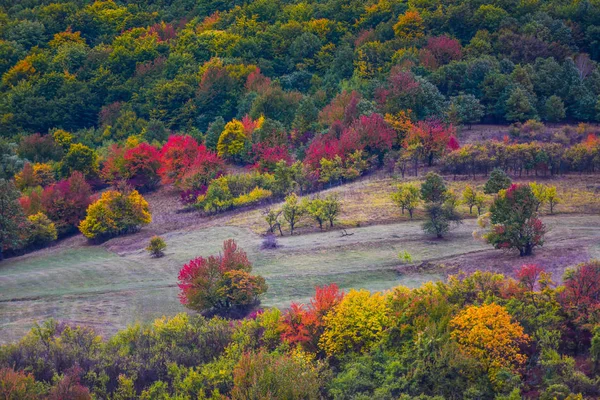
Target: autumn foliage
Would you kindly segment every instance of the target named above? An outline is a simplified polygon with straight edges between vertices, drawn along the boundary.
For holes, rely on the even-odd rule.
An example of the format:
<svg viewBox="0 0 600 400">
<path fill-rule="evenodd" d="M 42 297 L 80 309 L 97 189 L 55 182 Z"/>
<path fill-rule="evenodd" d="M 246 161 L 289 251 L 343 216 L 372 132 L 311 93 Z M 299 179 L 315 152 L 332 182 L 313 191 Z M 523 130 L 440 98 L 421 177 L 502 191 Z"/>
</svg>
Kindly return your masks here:
<svg viewBox="0 0 600 400">
<path fill-rule="evenodd" d="M 238 247 L 234 240 L 226 240 L 223 245 L 223 253 L 216 256 L 202 257 L 195 258 L 181 268 L 178 276 L 180 293 L 179 297 L 182 304 L 191 309 L 202 312 L 228 313 L 234 311 L 246 310 L 257 303 L 259 296 L 265 292 L 267 288 L 264 279 L 260 276 L 251 275 L 252 266 L 245 252 Z"/>
<path fill-rule="evenodd" d="M 520 348 L 528 343 L 530 339 L 528 335 L 524 333 L 522 326 L 512 320 L 505 308 L 497 304 L 492 303 L 487 305 L 467 307 L 450 321 L 452 338 L 457 341 L 464 351 L 481 362 L 483 367 L 488 371 L 495 373 L 502 367 L 516 372 L 525 364 L 526 356 Z"/>
</svg>

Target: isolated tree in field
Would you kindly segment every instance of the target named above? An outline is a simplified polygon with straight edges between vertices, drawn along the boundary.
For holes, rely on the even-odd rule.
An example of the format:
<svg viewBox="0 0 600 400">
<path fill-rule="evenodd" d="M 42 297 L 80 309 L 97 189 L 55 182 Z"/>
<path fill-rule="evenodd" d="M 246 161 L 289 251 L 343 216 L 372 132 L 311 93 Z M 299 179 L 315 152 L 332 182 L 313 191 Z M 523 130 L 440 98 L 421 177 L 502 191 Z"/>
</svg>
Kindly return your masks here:
<svg viewBox="0 0 600 400">
<path fill-rule="evenodd" d="M 326 220 L 325 209 L 324 211 L 325 200 L 318 197 L 308 200 L 305 205 L 307 211 L 310 216 L 314 218 L 317 223 L 318 223 L 321 230 L 323 229 L 323 224 Z"/>
<path fill-rule="evenodd" d="M 484 207 L 486 203 L 486 196 L 482 193 L 477 193 L 475 200 L 475 205 L 477 208 L 478 215 L 480 216 Z"/>
<path fill-rule="evenodd" d="M 413 212 L 418 206 L 421 200 L 421 193 L 420 189 L 416 184 L 412 183 L 405 183 L 398 185 L 397 190 L 391 194 L 392 199 L 401 209 L 403 215 L 405 210 L 408 211 L 411 219 L 413 218 Z"/>
<path fill-rule="evenodd" d="M 425 210 L 426 219 L 423 225 L 423 230 L 427 233 L 434 235 L 438 238 L 443 238 L 445 233 L 449 231 L 452 223 L 459 224 L 461 220 L 460 216 L 452 205 L 447 203 L 426 203 Z"/>
<path fill-rule="evenodd" d="M 497 194 L 500 190 L 507 189 L 511 186 L 512 182 L 511 178 L 502 170 L 497 168 L 491 172 L 490 177 L 484 186 L 484 194 Z"/>
<path fill-rule="evenodd" d="M 83 235 L 90 239 L 101 239 L 137 231 L 143 226 L 151 223 L 151 216 L 148 203 L 135 189 L 129 193 L 125 193 L 117 191 L 107 191 L 102 194 L 101 198 L 88 207 L 86 218 L 80 223 L 79 228 Z"/>
<path fill-rule="evenodd" d="M 445 183 L 444 179 L 439 175 L 435 173 L 431 172 L 426 175 L 424 182 L 421 185 L 420 191 L 423 201 L 430 203 L 443 203 L 446 199 L 448 190 Z"/>
<path fill-rule="evenodd" d="M 538 216 L 536 209 L 537 201 L 529 185 L 513 185 L 509 189 L 501 191 L 490 208 L 490 231 L 484 235 L 484 239 L 498 249 L 517 249 L 521 256 L 531 255 L 534 248 L 543 245 L 546 228 Z"/>
<path fill-rule="evenodd" d="M 450 230 L 451 223 L 459 224 L 461 219 L 455 208 L 457 201 L 456 195 L 449 192 L 442 177 L 434 173 L 428 173 L 425 180 L 421 186 L 421 196 L 425 202 L 425 211 L 426 219 L 423 225 L 423 229 L 426 233 L 435 234 L 437 238 L 443 238 L 444 234 Z"/>
<path fill-rule="evenodd" d="M 469 214 L 472 214 L 472 210 L 474 206 L 478 206 L 478 209 L 480 209 L 480 204 L 482 205 L 483 196 L 479 193 L 477 191 L 473 186 L 467 185 L 464 190 L 462 194 L 462 199 L 463 203 L 469 207 Z"/>
<path fill-rule="evenodd" d="M 223 243 L 223 252 L 216 256 L 202 257 L 195 258 L 183 266 L 178 275 L 180 293 L 179 297 L 182 304 L 191 309 L 202 313 L 211 312 L 225 315 L 233 311 L 247 312 L 248 308 L 257 304 L 260 295 L 267 291 L 267 285 L 261 276 L 251 275 L 252 266 L 245 252 L 239 248 L 234 240 L 230 239 Z"/>
<path fill-rule="evenodd" d="M 550 214 L 553 214 L 554 210 L 554 208 L 556 205 L 561 203 L 561 199 L 557 194 L 557 190 L 556 186 L 547 186 L 545 195 L 547 201 L 550 208 Z"/>
<path fill-rule="evenodd" d="M 540 207 L 544 207 L 543 206 L 547 201 L 546 193 L 546 189 L 547 187 L 543 184 L 539 184 L 536 182 L 530 182 L 529 185 L 534 195 L 536 200 L 536 204 L 535 211 L 538 212 Z"/>
<path fill-rule="evenodd" d="M 299 200 L 298 196 L 294 192 L 292 194 L 286 197 L 284 204 L 282 207 L 282 213 L 284 218 L 288 223 L 290 227 L 290 234 L 293 235 L 296 226 L 298 222 L 306 213 L 306 208 L 304 203 Z"/>
<path fill-rule="evenodd" d="M 159 258 L 164 256 L 164 252 L 167 247 L 166 243 L 162 237 L 158 236 L 153 236 L 150 240 L 148 245 L 146 249 L 150 255 L 154 258 Z"/>
<path fill-rule="evenodd" d="M 324 201 L 324 216 L 327 221 L 329 221 L 330 227 L 334 227 L 334 222 L 337 218 L 341 210 L 341 204 L 336 194 L 327 195 Z"/>
<path fill-rule="evenodd" d="M 7 249 L 14 249 L 21 245 L 22 239 L 22 235 L 25 222 L 25 218 L 19 200 L 20 194 L 13 182 L 2 179 L 0 179 L 0 260 L 3 259 L 3 252 Z"/>
<path fill-rule="evenodd" d="M 275 229 L 279 230 L 281 236 L 283 236 L 279 219 L 282 213 L 282 209 L 273 209 L 269 207 L 263 211 L 263 213 L 265 220 L 269 226 L 268 232 L 272 234 L 275 233 Z"/>
</svg>

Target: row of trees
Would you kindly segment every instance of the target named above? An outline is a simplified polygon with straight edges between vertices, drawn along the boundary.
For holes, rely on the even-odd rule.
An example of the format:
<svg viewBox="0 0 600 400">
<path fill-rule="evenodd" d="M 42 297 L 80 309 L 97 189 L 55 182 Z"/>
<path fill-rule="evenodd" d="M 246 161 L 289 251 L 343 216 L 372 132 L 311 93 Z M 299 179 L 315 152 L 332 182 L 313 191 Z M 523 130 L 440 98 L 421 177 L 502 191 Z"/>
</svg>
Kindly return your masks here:
<svg viewBox="0 0 600 400">
<path fill-rule="evenodd" d="M 600 263 L 591 260 L 566 271 L 560 286 L 552 282 L 552 275 L 537 265 L 523 265 L 512 279 L 489 271 L 449 277 L 447 282 L 429 283 L 414 289 L 399 287 L 384 293 L 353 290 L 344 293 L 334 284 L 316 288 L 315 296 L 305 304 L 294 303 L 286 310 L 270 309 L 252 313 L 248 318 L 235 322 L 219 317 L 207 318 L 197 315 L 179 314 L 171 318 L 164 317 L 147 326 L 136 325 L 121 331 L 109 340 L 101 340 L 92 329 L 50 321 L 36 327 L 20 342 L 0 347 L 0 395 L 9 398 L 87 399 L 92 398 L 217 398 L 223 396 L 238 399 L 275 397 L 292 399 L 347 398 L 455 398 L 457 394 L 483 398 L 518 398 L 531 395 L 544 399 L 561 398 L 593 398 L 600 395 L 598 308 L 600 301 Z M 253 301 L 265 288 L 261 278 L 250 275 L 251 266 L 245 253 L 231 241 L 226 241 L 222 255 L 196 259 L 185 265 L 180 275 L 181 296 L 187 306 L 198 311 L 231 309 Z"/>
<path fill-rule="evenodd" d="M 341 204 L 336 195 L 331 194 L 323 198 L 316 196 L 312 198 L 306 198 L 300 199 L 294 192 L 286 197 L 281 209 L 267 208 L 263 213 L 264 217 L 269 227 L 267 232 L 273 234 L 278 230 L 282 236 L 282 218 L 288 225 L 290 229 L 290 235 L 293 235 L 295 229 L 302 220 L 307 216 L 313 218 L 318 224 L 321 231 L 329 222 L 329 227 L 332 228 L 341 211 Z"/>
<path fill-rule="evenodd" d="M 568 172 L 589 173 L 596 173 L 600 167 L 600 142 L 595 135 L 590 135 L 585 142 L 571 146 L 565 146 L 558 143 L 544 143 L 536 142 L 516 144 L 494 141 L 476 144 L 468 144 L 457 150 L 448 153 L 441 161 L 441 170 L 456 175 L 461 174 L 474 176 L 478 174 L 486 175 L 495 168 L 499 168 L 518 176 L 533 174 L 537 176 L 555 175 Z"/>
</svg>

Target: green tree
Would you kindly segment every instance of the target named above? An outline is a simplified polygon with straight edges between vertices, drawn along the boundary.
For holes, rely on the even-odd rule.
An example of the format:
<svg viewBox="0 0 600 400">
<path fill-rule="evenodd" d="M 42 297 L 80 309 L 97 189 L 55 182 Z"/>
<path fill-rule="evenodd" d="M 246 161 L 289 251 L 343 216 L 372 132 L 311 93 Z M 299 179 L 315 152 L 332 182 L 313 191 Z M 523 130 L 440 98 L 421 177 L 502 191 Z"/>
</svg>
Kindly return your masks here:
<svg viewBox="0 0 600 400">
<path fill-rule="evenodd" d="M 479 100 L 474 95 L 462 93 L 451 98 L 447 113 L 450 121 L 456 124 L 467 125 L 470 130 L 473 123 L 478 123 L 484 115 L 484 109 Z"/>
<path fill-rule="evenodd" d="M 219 139 L 222 133 L 225 129 L 226 124 L 224 118 L 220 116 L 210 123 L 206 132 L 206 136 L 205 143 L 206 146 L 209 150 L 216 151 L 218 145 Z"/>
<path fill-rule="evenodd" d="M 565 105 L 561 98 L 555 95 L 551 95 L 546 101 L 544 105 L 544 112 L 546 120 L 552 122 L 556 122 L 560 121 L 564 119 L 566 115 Z"/>
<path fill-rule="evenodd" d="M 307 211 L 309 215 L 315 219 L 319 225 L 319 227 L 322 231 L 323 227 L 323 224 L 326 220 L 325 209 L 324 211 L 325 200 L 318 197 L 308 200 L 305 205 Z"/>
<path fill-rule="evenodd" d="M 290 234 L 293 235 L 295 227 L 300 219 L 306 214 L 306 210 L 305 204 L 301 202 L 296 194 L 294 192 L 285 198 L 285 201 L 282 207 L 282 213 L 284 218 L 288 223 L 290 227 Z"/>
<path fill-rule="evenodd" d="M 3 259 L 4 250 L 18 248 L 22 243 L 22 236 L 25 223 L 25 219 L 22 208 L 18 201 L 20 197 L 20 193 L 17 189 L 12 181 L 8 181 L 4 179 L 0 179 L 0 260 Z"/>
<path fill-rule="evenodd" d="M 27 217 L 27 231 L 26 235 L 27 239 L 27 245 L 32 246 L 43 246 L 57 239 L 57 230 L 54 223 L 44 214 L 41 212 L 36 213 Z"/>
<path fill-rule="evenodd" d="M 148 245 L 146 249 L 150 255 L 154 258 L 159 258 L 164 256 L 164 252 L 167 247 L 166 243 L 162 237 L 158 236 L 153 236 L 150 240 Z"/>
<path fill-rule="evenodd" d="M 484 186 L 484 194 L 497 194 L 501 190 L 509 188 L 512 183 L 511 178 L 501 169 L 496 168 L 491 172 L 490 177 Z"/>
<path fill-rule="evenodd" d="M 442 203 L 445 201 L 447 194 L 447 188 L 444 179 L 439 175 L 430 171 L 426 176 L 424 181 L 421 186 L 420 190 L 422 199 L 426 202 L 431 203 Z"/>
<path fill-rule="evenodd" d="M 336 194 L 330 194 L 325 197 L 324 203 L 324 216 L 326 220 L 330 222 L 330 227 L 334 227 L 334 222 L 337 218 L 341 210 L 341 204 Z"/>
<path fill-rule="evenodd" d="M 67 153 L 61 163 L 63 176 L 70 176 L 74 171 L 78 171 L 82 173 L 87 177 L 96 175 L 98 171 L 98 156 L 96 152 L 89 147 L 79 143 L 71 145 Z"/>
<path fill-rule="evenodd" d="M 490 208 L 490 220 L 491 224 L 489 232 L 484 235 L 484 239 L 496 248 L 505 249 L 517 249 L 522 257 L 531 255 L 535 247 L 543 245 L 546 227 L 538 217 L 536 210 L 538 202 L 530 186 L 526 185 L 512 185 L 509 189 L 501 191 Z"/>
<path fill-rule="evenodd" d="M 472 214 L 472 209 L 477 203 L 478 194 L 476 190 L 473 186 L 469 185 L 467 185 L 464 190 L 462 194 L 463 202 L 465 204 L 469 207 L 469 214 Z"/>
<path fill-rule="evenodd" d="M 505 117 L 507 121 L 525 121 L 530 119 L 534 119 L 538 116 L 535 108 L 530 99 L 529 94 L 526 90 L 520 87 L 516 87 L 511 91 L 510 95 L 506 101 L 506 113 Z"/>
<path fill-rule="evenodd" d="M 392 199 L 401 209 L 402 215 L 406 209 L 409 213 L 411 220 L 413 217 L 413 213 L 416 208 L 419 204 L 421 200 L 421 192 L 419 188 L 416 184 L 410 183 L 405 183 L 398 185 L 397 190 L 391 194 Z"/>
</svg>

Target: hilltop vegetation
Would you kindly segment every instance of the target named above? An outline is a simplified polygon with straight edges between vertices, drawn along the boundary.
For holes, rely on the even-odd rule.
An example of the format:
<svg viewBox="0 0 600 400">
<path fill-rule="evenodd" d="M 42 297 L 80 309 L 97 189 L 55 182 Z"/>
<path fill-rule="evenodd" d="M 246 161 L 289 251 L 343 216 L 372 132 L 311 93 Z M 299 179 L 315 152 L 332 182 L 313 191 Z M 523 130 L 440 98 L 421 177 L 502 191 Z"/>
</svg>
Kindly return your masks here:
<svg viewBox="0 0 600 400">
<path fill-rule="evenodd" d="M 0 264 L 0 397 L 8 399 L 368 399 L 588 399 L 600 397 L 600 263 L 599 231 L 600 107 L 600 10 L 596 1 L 531 1 L 251 0 L 118 1 L 114 0 L 0 0 L 0 258 L 15 257 Z"/>
</svg>

